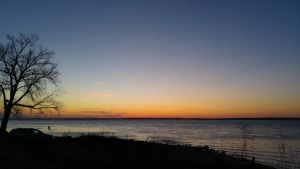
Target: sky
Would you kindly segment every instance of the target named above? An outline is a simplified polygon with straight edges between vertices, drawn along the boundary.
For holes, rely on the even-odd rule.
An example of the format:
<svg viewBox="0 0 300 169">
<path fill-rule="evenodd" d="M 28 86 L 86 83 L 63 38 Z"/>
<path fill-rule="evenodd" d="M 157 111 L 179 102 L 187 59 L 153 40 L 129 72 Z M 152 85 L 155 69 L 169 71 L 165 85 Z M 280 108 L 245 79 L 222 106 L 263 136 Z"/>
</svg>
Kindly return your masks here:
<svg viewBox="0 0 300 169">
<path fill-rule="evenodd" d="M 177 117 L 187 118 L 266 117 L 300 117 L 300 1 L 295 0 L 154 0 L 25 0 L 0 0 L 0 41 L 4 40 L 7 34 L 34 33 L 40 36 L 39 43 L 55 52 L 54 61 L 58 64 L 64 91 L 62 98 L 65 106 L 58 116 L 65 117 Z"/>
</svg>

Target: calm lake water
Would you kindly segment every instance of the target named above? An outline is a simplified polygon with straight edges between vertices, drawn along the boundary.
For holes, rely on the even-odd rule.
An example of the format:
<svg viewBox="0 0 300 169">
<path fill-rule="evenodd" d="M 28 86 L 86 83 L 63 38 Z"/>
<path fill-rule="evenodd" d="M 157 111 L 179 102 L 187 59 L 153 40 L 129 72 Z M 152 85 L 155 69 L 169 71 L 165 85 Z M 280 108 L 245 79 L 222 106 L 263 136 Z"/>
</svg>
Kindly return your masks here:
<svg viewBox="0 0 300 169">
<path fill-rule="evenodd" d="M 257 161 L 276 166 L 280 164 L 279 149 L 279 144 L 284 143 L 286 150 L 285 150 L 287 159 L 296 161 L 294 162 L 299 164 L 300 158 L 300 120 L 212 120 L 160 119 L 120 119 L 86 120 L 68 120 L 64 119 L 58 120 L 48 120 L 13 120 L 9 121 L 8 130 L 20 127 L 31 127 L 39 129 L 46 133 L 52 134 L 58 136 L 66 135 L 75 136 L 83 134 L 94 134 L 110 136 L 116 136 L 121 138 L 130 139 L 143 140 L 173 144 L 187 144 L 196 146 L 201 145 L 206 145 L 218 150 L 223 150 L 230 154 L 240 154 L 242 145 L 241 135 L 240 124 L 247 124 L 251 132 L 251 138 L 249 138 L 247 146 L 249 156 L 255 156 Z M 51 126 L 51 131 L 48 130 L 48 126 Z"/>
</svg>

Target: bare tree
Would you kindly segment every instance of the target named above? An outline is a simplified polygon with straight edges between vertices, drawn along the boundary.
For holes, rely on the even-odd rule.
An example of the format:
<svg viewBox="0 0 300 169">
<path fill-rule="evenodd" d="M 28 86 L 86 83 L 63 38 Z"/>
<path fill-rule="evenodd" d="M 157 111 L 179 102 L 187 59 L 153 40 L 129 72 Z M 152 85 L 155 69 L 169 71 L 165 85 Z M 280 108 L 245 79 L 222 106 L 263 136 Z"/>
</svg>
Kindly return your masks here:
<svg viewBox="0 0 300 169">
<path fill-rule="evenodd" d="M 53 52 L 37 44 L 38 39 L 38 35 L 31 35 L 21 34 L 17 37 L 10 35 L 7 36 L 6 44 L 0 44 L 0 96 L 2 96 L 3 102 L 3 114 L 0 131 L 0 135 L 6 133 L 7 124 L 11 113 L 20 113 L 25 108 L 31 110 L 37 110 L 44 111 L 53 109 L 57 110 L 61 107 L 61 103 L 56 99 L 59 93 L 59 73 L 57 70 L 57 64 L 52 62 L 51 59 L 53 55 Z"/>
</svg>

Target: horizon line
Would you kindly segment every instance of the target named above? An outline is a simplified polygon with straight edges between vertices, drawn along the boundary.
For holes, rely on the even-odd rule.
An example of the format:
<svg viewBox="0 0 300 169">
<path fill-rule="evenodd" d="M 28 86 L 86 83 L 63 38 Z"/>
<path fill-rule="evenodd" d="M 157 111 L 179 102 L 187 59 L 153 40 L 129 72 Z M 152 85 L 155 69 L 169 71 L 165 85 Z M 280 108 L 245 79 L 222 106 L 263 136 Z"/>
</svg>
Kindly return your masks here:
<svg viewBox="0 0 300 169">
<path fill-rule="evenodd" d="M 119 117 L 115 117 L 117 118 L 112 117 L 108 118 L 104 117 L 103 118 L 99 117 L 12 117 L 11 120 L 52 120 L 50 119 L 57 120 L 300 120 L 300 117 L 243 117 L 217 118 L 195 118 L 175 117 L 141 117 L 143 118 L 135 117 L 131 118 L 123 117 L 125 118 Z"/>
</svg>

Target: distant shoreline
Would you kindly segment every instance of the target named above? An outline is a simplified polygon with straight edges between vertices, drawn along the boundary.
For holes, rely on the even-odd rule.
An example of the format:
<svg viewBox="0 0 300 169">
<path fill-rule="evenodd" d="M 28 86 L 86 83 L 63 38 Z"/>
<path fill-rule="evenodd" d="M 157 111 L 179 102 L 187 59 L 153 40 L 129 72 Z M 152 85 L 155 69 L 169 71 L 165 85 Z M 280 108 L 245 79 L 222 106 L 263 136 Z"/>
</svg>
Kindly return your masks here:
<svg viewBox="0 0 300 169">
<path fill-rule="evenodd" d="M 34 118 L 24 117 L 21 117 L 17 118 L 11 118 L 11 120 L 280 120 L 299 121 L 300 119 L 299 117 L 289 117 L 275 118 L 269 117 L 271 118 L 64 118 L 66 117 L 58 118 Z"/>
</svg>

